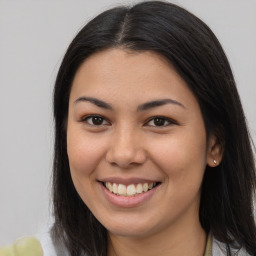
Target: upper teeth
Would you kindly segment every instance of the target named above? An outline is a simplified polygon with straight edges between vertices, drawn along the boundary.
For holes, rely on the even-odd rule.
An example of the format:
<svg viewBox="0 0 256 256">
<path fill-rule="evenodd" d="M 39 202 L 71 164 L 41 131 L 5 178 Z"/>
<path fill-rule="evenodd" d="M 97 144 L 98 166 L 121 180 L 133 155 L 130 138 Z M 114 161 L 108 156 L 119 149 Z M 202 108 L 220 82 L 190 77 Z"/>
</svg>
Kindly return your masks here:
<svg viewBox="0 0 256 256">
<path fill-rule="evenodd" d="M 105 182 L 107 183 L 104 183 L 107 189 L 111 192 L 117 195 L 126 196 L 133 196 L 141 193 L 146 192 L 151 189 L 157 184 L 155 183 L 145 183 L 131 184 L 127 186 L 122 184 L 118 184 L 109 182 Z"/>
</svg>

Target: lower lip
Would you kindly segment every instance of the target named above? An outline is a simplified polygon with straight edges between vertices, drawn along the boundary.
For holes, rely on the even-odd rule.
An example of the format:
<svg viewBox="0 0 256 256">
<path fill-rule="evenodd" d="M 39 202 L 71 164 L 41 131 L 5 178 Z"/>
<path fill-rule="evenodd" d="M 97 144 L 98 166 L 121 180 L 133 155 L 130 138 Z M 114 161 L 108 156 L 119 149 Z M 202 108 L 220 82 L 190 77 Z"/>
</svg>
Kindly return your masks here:
<svg viewBox="0 0 256 256">
<path fill-rule="evenodd" d="M 132 196 L 128 197 L 116 195 L 112 193 L 100 182 L 100 186 L 104 194 L 108 201 L 115 205 L 119 207 L 124 207 L 129 208 L 138 206 L 144 203 L 150 199 L 156 192 L 158 188 L 160 185 L 157 186 L 146 192 Z"/>
</svg>

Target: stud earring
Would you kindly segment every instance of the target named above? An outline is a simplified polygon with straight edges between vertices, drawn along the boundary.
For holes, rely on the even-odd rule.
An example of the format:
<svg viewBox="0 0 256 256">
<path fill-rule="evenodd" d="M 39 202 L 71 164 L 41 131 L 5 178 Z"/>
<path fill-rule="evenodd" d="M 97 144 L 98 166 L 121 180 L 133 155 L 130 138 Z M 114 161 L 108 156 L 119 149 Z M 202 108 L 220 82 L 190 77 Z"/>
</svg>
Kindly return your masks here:
<svg viewBox="0 0 256 256">
<path fill-rule="evenodd" d="M 214 158 L 213 162 L 216 166 L 217 162 Z"/>
</svg>

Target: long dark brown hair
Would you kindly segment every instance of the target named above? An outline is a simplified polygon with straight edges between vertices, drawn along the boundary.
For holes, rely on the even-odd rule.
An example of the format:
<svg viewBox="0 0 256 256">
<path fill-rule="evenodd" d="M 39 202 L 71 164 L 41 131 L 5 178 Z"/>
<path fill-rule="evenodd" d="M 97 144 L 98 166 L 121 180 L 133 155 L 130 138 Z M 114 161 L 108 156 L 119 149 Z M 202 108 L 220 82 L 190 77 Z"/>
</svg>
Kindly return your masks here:
<svg viewBox="0 0 256 256">
<path fill-rule="evenodd" d="M 67 153 L 66 130 L 69 96 L 74 76 L 80 65 L 91 55 L 104 49 L 120 47 L 134 51 L 153 51 L 165 57 L 172 65 L 187 84 L 198 100 L 203 116 L 207 134 L 215 133 L 224 150 L 223 159 L 219 166 L 215 168 L 206 167 L 201 192 L 201 198 L 199 215 L 202 226 L 207 233 L 211 230 L 214 237 L 230 246 L 237 245 L 243 247 L 252 255 L 256 255 L 256 229 L 253 214 L 253 195 L 256 187 L 255 166 L 250 138 L 247 127 L 244 114 L 230 66 L 221 45 L 209 27 L 196 17 L 184 9 L 173 4 L 159 1 L 150 1 L 137 4 L 131 7 L 119 7 L 108 10 L 99 15 L 82 28 L 70 45 L 64 57 L 57 76 L 54 93 L 55 143 L 55 148 L 53 172 L 53 198 L 55 222 L 52 232 L 54 239 L 62 242 L 66 247 L 72 256 L 76 256 L 85 254 L 92 256 L 107 256 L 107 231 L 97 220 L 83 202 L 76 191 L 71 178 Z"/>
</svg>

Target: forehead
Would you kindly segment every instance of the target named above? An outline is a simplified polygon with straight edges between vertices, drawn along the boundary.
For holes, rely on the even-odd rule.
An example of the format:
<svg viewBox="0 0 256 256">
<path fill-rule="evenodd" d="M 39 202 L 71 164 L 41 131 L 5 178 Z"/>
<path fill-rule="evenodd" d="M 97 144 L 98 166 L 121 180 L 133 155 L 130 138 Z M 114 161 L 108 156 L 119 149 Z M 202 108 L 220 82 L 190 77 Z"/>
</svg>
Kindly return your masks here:
<svg viewBox="0 0 256 256">
<path fill-rule="evenodd" d="M 132 72 L 131 78 L 140 73 L 140 77 L 144 73 L 145 76 L 148 76 L 154 69 L 160 71 L 166 72 L 168 70 L 174 70 L 170 62 L 164 57 L 154 52 L 150 51 L 133 51 L 128 49 L 118 48 L 111 48 L 109 49 L 103 50 L 93 54 L 85 60 L 77 71 L 75 77 L 82 76 L 81 72 L 82 73 L 87 76 L 93 75 L 97 72 L 100 72 L 100 77 L 105 76 L 105 78 L 110 75 L 114 78 L 116 74 L 118 76 L 127 74 L 127 72 Z"/>
<path fill-rule="evenodd" d="M 75 76 L 72 86 L 70 98 L 75 100 L 75 97 L 88 96 L 96 96 L 105 99 L 106 97 L 111 100 L 116 100 L 122 98 L 123 103 L 126 101 L 130 103 L 132 98 L 134 102 L 142 100 L 151 100 L 151 98 L 162 98 L 168 95 L 174 97 L 178 100 L 193 101 L 195 101 L 195 98 L 185 82 L 178 74 L 166 58 L 154 52 L 149 51 L 137 52 L 113 48 L 115 49 L 109 49 L 93 54 L 82 63 Z"/>
</svg>

